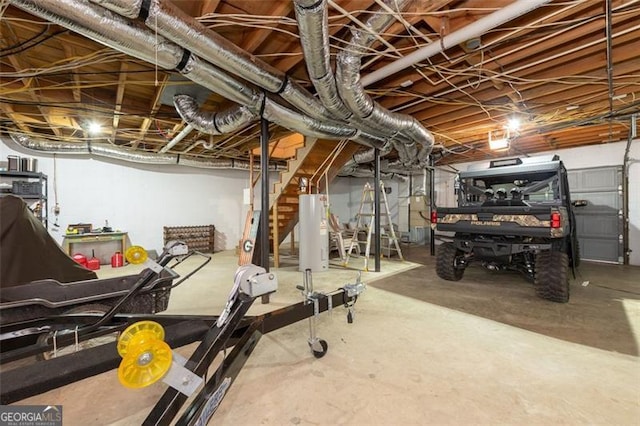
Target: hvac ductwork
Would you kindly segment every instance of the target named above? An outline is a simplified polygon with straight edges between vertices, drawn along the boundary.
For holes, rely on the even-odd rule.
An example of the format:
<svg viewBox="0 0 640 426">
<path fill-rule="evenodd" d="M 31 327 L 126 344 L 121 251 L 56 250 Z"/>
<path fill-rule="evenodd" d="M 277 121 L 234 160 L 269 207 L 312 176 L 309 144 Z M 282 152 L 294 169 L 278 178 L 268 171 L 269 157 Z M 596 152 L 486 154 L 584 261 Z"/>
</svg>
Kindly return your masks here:
<svg viewBox="0 0 640 426">
<path fill-rule="evenodd" d="M 139 0 L 90 0 L 131 19 L 142 18 L 148 27 L 205 60 L 217 64 L 226 71 L 242 77 L 272 93 L 277 94 L 306 115 L 321 120 L 331 120 L 331 114 L 307 91 L 301 86 L 289 80 L 284 73 L 236 46 L 179 9 L 169 1 L 159 0 L 151 0 L 146 10 L 143 10 L 143 2 Z"/>
<path fill-rule="evenodd" d="M 365 24 L 368 31 L 357 29 L 352 30 L 353 36 L 348 44 L 348 48 L 338 53 L 336 68 L 336 77 L 338 92 L 347 107 L 357 116 L 363 119 L 368 119 L 382 126 L 382 128 L 393 129 L 421 146 L 420 150 L 416 152 L 416 158 L 409 162 L 409 158 L 404 159 L 403 163 L 410 167 L 421 168 L 426 167 L 428 160 L 428 156 L 434 144 L 433 135 L 411 116 L 394 113 L 382 107 L 370 98 L 360 82 L 360 75 L 361 57 L 376 39 L 374 35 L 382 32 L 392 23 L 394 18 L 381 10 L 380 13 L 374 13 Z M 410 0 L 384 0 L 388 7 L 397 7 L 400 11 L 408 4 Z M 410 155 L 408 149 L 414 149 L 407 146 L 407 155 Z"/>
<path fill-rule="evenodd" d="M 368 167 L 364 166 L 360 166 L 349 170 L 342 169 L 338 176 L 345 177 L 374 178 L 375 176 L 374 170 Z M 409 179 L 405 175 L 394 172 L 389 173 L 387 172 L 381 172 L 380 176 L 385 180 L 395 180 L 401 182 L 405 182 Z"/>
<path fill-rule="evenodd" d="M 92 0 L 96 5 L 83 0 L 14 0 L 14 4 L 32 13 L 134 57 L 147 61 L 165 69 L 177 69 L 189 79 L 241 105 L 213 116 L 191 108 L 183 117 L 188 124 L 208 133 L 229 132 L 239 129 L 261 116 L 279 125 L 308 136 L 329 139 L 349 139 L 377 148 L 388 146 L 386 142 L 397 134 L 397 128 L 405 131 L 396 141 L 410 141 L 431 134 L 411 118 L 379 109 L 363 121 L 358 113 L 348 123 L 327 119 L 330 113 L 304 88 L 288 80 L 284 74 L 229 42 L 164 0 Z M 222 67 L 280 96 L 304 114 L 293 111 L 229 75 L 205 60 L 214 61 Z M 324 76 L 318 76 L 328 65 L 328 39 L 327 35 L 324 66 L 314 71 L 314 75 L 335 85 L 335 79 L 330 69 Z M 119 15 L 109 12 L 105 7 L 132 19 L 142 17 L 146 25 L 158 33 L 143 29 Z M 326 17 L 319 19 L 321 35 L 307 38 L 314 44 L 324 40 L 323 27 Z M 334 103 L 339 100 L 338 92 L 343 89 L 329 89 Z M 369 20 L 372 29 L 385 27 L 377 22 L 375 17 Z M 430 146 L 423 144 L 422 152 L 428 154 Z M 316 18 L 311 18 L 308 31 L 312 30 Z M 408 163 L 406 154 L 403 163 Z M 166 40 L 163 35 L 174 42 Z"/>
<path fill-rule="evenodd" d="M 238 123 L 242 122 L 246 125 L 257 118 L 247 107 L 243 106 L 229 110 L 225 113 L 220 113 L 212 112 L 207 114 L 201 112 L 197 101 L 192 97 L 188 95 L 175 95 L 173 99 L 175 107 L 178 113 L 184 121 L 190 124 L 197 130 L 206 134 L 217 135 L 226 133 L 238 127 Z"/>
<path fill-rule="evenodd" d="M 363 125 L 394 141 L 394 146 L 398 152 L 401 164 L 410 169 L 419 169 L 425 167 L 434 142 L 433 135 L 412 117 L 391 112 L 381 107 L 366 94 L 360 84 L 360 75 L 361 57 L 370 47 L 375 40 L 375 34 L 382 32 L 393 22 L 393 18 L 381 10 L 373 15 L 365 24 L 369 31 L 354 30 L 353 36 L 346 49 L 338 54 L 337 69 L 337 77 L 334 77 L 330 62 L 327 0 L 294 0 L 296 16 L 300 30 L 301 42 L 306 61 L 308 72 L 321 100 L 329 110 L 343 117 L 351 117 L 351 122 Z M 410 0 L 388 0 L 388 5 L 403 9 Z M 373 159 L 373 149 L 365 155 Z M 418 151 L 417 142 L 421 147 Z"/>
<path fill-rule="evenodd" d="M 309 136 L 327 139 L 350 139 L 368 146 L 379 148 L 383 146 L 387 138 L 378 136 L 379 129 L 340 121 L 341 115 L 330 112 L 309 92 L 298 84 L 288 79 L 285 74 L 261 60 L 240 49 L 167 1 L 161 0 L 150 0 L 148 7 L 145 11 L 142 1 L 134 0 L 90 0 L 129 18 L 142 18 L 148 27 L 183 47 L 204 60 L 217 64 L 226 70 L 271 92 L 276 94 L 303 113 L 299 114 L 280 105 L 266 96 L 263 116 L 279 125 Z M 248 104 L 216 91 L 227 98 L 246 105 L 258 114 L 254 104 Z"/>
<path fill-rule="evenodd" d="M 328 121 L 318 121 L 278 104 L 261 93 L 240 82 L 214 66 L 150 31 L 139 28 L 122 17 L 85 0 L 13 0 L 15 5 L 33 14 L 77 32 L 103 44 L 166 69 L 178 68 L 185 77 L 231 100 L 247 107 L 256 117 L 260 115 L 277 124 L 296 132 L 309 136 L 327 139 L 343 139 L 348 138 L 372 146 L 377 146 L 379 139 L 373 135 L 361 135 L 359 131 L 351 126 Z M 173 22 L 176 27 L 186 28 L 185 24 L 161 13 L 161 8 L 155 5 L 156 14 L 160 21 Z M 163 48 L 163 55 L 155 62 L 155 45 Z M 228 117 L 246 118 L 242 110 L 227 114 Z M 130 2 L 117 1 L 117 10 L 125 10 L 124 5 Z M 236 123 L 238 127 L 227 126 L 235 130 L 247 124 L 241 120 Z M 301 96 L 296 90 L 294 85 L 289 85 L 296 98 Z M 218 47 L 218 50 L 229 56 L 235 55 Z M 324 109 L 318 102 L 316 112 Z M 224 39 L 224 46 L 231 44 Z M 246 67 L 247 72 L 254 68 Z M 267 83 L 273 79 L 265 78 Z M 199 39 L 209 40 L 206 36 Z M 101 1 L 105 5 L 111 2 Z M 232 44 L 234 50 L 240 50 Z M 127 40 L 122 40 L 123 33 Z M 234 62 L 245 63 L 236 59 Z M 222 64 L 227 62 L 221 58 Z M 282 88 L 288 87 L 283 83 Z M 129 40 L 134 40 L 130 45 Z"/>
<path fill-rule="evenodd" d="M 129 149 L 112 145 L 107 143 L 95 143 L 91 142 L 81 143 L 54 142 L 43 140 L 36 140 L 27 135 L 11 133 L 11 139 L 24 148 L 48 154 L 65 154 L 69 155 L 80 154 L 95 156 L 143 164 L 160 165 L 167 165 L 171 164 L 206 169 L 226 169 L 249 170 L 249 162 L 244 160 L 224 159 L 203 159 L 192 156 L 165 154 L 160 154 Z M 269 166 L 269 171 L 278 171 L 284 169 L 274 164 Z M 256 165 L 253 169 L 258 170 L 260 166 Z"/>
</svg>

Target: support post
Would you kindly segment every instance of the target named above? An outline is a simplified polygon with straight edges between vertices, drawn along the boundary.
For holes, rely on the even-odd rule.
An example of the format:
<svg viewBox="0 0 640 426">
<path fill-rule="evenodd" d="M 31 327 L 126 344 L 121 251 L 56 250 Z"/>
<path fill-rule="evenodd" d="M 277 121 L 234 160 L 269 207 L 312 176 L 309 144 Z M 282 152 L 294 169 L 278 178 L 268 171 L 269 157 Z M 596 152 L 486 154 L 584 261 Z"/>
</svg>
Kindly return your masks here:
<svg viewBox="0 0 640 426">
<path fill-rule="evenodd" d="M 375 212 L 374 216 L 375 246 L 374 254 L 375 266 L 375 272 L 380 272 L 381 267 L 380 265 L 381 243 L 380 227 L 381 223 L 380 216 L 380 184 L 381 180 L 380 171 L 380 153 L 378 148 L 374 149 L 374 177 L 375 181 L 374 188 L 374 198 Z"/>
<path fill-rule="evenodd" d="M 429 218 L 431 218 L 431 212 L 436 208 L 435 203 L 434 197 L 435 193 L 434 189 L 435 177 L 435 173 L 433 157 L 429 157 L 429 193 L 430 205 Z M 435 254 L 435 230 L 431 227 L 431 223 L 429 223 L 430 235 L 430 253 L 433 257 Z"/>
<path fill-rule="evenodd" d="M 261 207 L 260 226 L 261 232 L 260 236 L 261 252 L 261 265 L 268 273 L 269 271 L 269 193 L 269 154 L 268 150 L 269 146 L 269 124 L 267 120 L 263 118 L 261 120 L 261 165 L 260 165 L 262 173 L 261 178 Z M 261 301 L 264 304 L 269 303 L 269 294 L 262 296 Z"/>
</svg>

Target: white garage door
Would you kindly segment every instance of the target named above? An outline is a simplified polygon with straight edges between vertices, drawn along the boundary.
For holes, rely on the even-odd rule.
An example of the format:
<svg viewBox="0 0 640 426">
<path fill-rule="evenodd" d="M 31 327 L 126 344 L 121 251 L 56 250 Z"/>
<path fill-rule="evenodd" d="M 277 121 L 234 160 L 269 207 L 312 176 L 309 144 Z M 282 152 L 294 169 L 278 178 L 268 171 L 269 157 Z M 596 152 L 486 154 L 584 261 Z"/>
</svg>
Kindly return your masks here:
<svg viewBox="0 0 640 426">
<path fill-rule="evenodd" d="M 581 200 L 586 200 L 588 205 L 575 208 L 578 235 L 582 259 L 618 263 L 623 263 L 623 220 L 622 167 L 605 167 L 569 170 L 568 175 L 572 201 Z"/>
</svg>

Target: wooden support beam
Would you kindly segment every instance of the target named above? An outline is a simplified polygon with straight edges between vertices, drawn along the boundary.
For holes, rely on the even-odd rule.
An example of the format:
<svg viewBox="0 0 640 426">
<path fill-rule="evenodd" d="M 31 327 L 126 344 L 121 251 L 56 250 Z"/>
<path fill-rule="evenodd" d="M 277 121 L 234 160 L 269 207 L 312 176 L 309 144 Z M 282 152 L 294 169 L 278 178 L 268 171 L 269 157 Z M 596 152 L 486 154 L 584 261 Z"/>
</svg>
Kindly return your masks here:
<svg viewBox="0 0 640 426">
<path fill-rule="evenodd" d="M 134 148 L 138 146 L 139 142 L 144 140 L 151 124 L 152 120 L 159 109 L 161 105 L 160 101 L 162 93 L 165 87 L 169 80 L 169 74 L 164 74 L 164 75 L 159 83 L 154 97 L 151 103 L 149 116 L 143 119 L 142 125 L 140 127 L 138 131 L 138 139 L 132 145 Z"/>
<path fill-rule="evenodd" d="M 202 16 L 215 12 L 220 2 L 220 0 L 203 0 L 202 3 L 199 14 L 199 16 Z"/>
<path fill-rule="evenodd" d="M 266 40 L 273 30 L 264 28 L 266 29 L 256 29 L 248 33 L 248 35 L 245 39 L 240 47 L 244 50 L 251 53 L 261 45 Z M 272 17 L 283 16 L 287 16 L 291 11 L 293 7 L 293 1 L 286 1 L 282 2 L 275 2 L 274 8 L 267 14 Z"/>
<path fill-rule="evenodd" d="M 118 86 L 116 95 L 114 112 L 112 124 L 112 131 L 111 138 L 113 143 L 115 143 L 120 118 L 120 114 L 122 106 L 122 103 L 124 96 L 126 80 L 126 71 L 128 70 L 128 66 L 127 62 L 121 62 L 119 78 L 118 79 Z"/>
</svg>

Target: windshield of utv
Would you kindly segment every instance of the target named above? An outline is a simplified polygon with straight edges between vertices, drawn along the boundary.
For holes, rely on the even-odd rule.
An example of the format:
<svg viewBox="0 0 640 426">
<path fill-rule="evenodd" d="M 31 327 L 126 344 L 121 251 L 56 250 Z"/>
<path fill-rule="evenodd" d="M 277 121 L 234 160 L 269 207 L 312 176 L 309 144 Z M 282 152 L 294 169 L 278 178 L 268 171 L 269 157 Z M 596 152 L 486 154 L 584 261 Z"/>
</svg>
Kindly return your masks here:
<svg viewBox="0 0 640 426">
<path fill-rule="evenodd" d="M 531 172 L 524 174 L 506 174 L 489 175 L 478 177 L 461 177 L 459 184 L 459 206 L 472 206 L 476 205 L 487 206 L 523 206 L 537 204 L 558 204 L 561 198 L 560 188 L 557 171 L 545 171 L 543 172 Z"/>
</svg>

